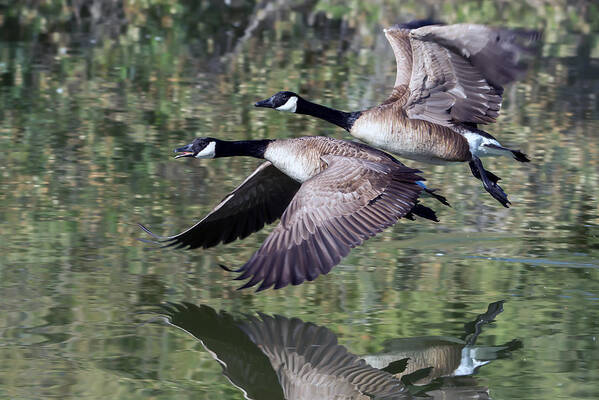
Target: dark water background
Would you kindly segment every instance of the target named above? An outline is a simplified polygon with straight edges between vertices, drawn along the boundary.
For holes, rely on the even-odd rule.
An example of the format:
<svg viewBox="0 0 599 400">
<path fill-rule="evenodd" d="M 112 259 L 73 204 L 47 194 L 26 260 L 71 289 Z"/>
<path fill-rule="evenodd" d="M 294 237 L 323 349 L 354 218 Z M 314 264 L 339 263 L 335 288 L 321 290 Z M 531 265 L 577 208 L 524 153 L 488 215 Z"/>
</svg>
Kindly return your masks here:
<svg viewBox="0 0 599 400">
<path fill-rule="evenodd" d="M 0 398 L 237 399 L 243 396 L 222 375 L 220 367 L 197 341 L 177 329 L 143 322 L 140 312 L 166 301 L 202 304 L 237 315 L 261 313 L 295 317 L 329 328 L 352 353 L 366 355 L 382 351 L 385 340 L 436 335 L 460 337 L 464 324 L 486 310 L 487 304 L 505 298 L 505 310 L 479 339 L 479 344 L 495 345 L 519 338 L 523 348 L 478 370 L 475 379 L 495 399 L 599 399 L 599 10 L 597 2 L 575 1 L 314 1 L 71 1 L 0 2 Z M 282 89 L 298 91 L 313 100 L 349 111 L 377 104 L 387 96 L 394 78 L 394 60 L 381 29 L 394 23 L 429 16 L 451 23 L 468 22 L 544 29 L 543 49 L 526 78 L 506 90 L 501 118 L 488 131 L 532 156 L 531 164 L 517 164 L 506 158 L 485 162 L 500 177 L 514 207 L 505 210 L 486 194 L 465 165 L 435 166 L 407 163 L 424 170 L 430 186 L 440 188 L 454 207 L 435 206 L 441 223 L 403 221 L 355 250 L 328 275 L 308 284 L 259 294 L 234 291 L 238 285 L 217 263 L 238 267 L 257 249 L 269 230 L 216 249 L 191 251 L 147 251 L 135 222 L 145 222 L 159 233 L 173 234 L 194 223 L 259 164 L 254 159 L 172 160 L 172 149 L 198 136 L 238 139 L 326 135 L 344 137 L 339 129 L 311 118 L 254 109 L 251 104 Z"/>
</svg>

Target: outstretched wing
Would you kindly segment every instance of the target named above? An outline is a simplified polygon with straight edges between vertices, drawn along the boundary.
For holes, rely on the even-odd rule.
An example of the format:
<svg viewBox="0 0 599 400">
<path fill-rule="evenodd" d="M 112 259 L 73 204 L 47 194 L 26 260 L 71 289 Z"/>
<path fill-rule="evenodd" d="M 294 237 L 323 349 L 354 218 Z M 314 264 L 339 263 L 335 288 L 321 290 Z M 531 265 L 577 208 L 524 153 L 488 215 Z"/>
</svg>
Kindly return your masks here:
<svg viewBox="0 0 599 400">
<path fill-rule="evenodd" d="M 249 339 L 259 347 L 269 359 L 278 377 L 286 399 L 355 399 L 359 398 L 394 399 L 412 398 L 400 380 L 384 371 L 374 368 L 339 344 L 334 333 L 327 328 L 304 322 L 297 318 L 289 319 L 284 317 L 260 315 L 240 324 L 240 328 L 248 335 Z"/>
<path fill-rule="evenodd" d="M 199 247 L 208 248 L 221 243 L 228 243 L 238 239 L 242 239 L 259 230 L 266 224 L 270 224 L 281 216 L 300 187 L 300 184 L 280 171 L 269 162 L 264 162 L 241 184 L 229 194 L 203 219 L 183 232 L 173 236 L 159 237 L 142 225 L 140 225 L 144 230 L 156 238 L 160 243 L 164 243 L 165 247 L 172 246 L 176 248 L 187 248 L 191 249 Z"/>
<path fill-rule="evenodd" d="M 259 291 L 275 285 L 275 289 L 291 284 L 297 285 L 306 280 L 314 280 L 318 275 L 327 273 L 354 247 L 388 227 L 407 214 L 414 206 L 421 191 L 416 182 L 422 179 L 411 169 L 396 163 L 377 163 L 355 158 L 328 155 L 321 158 L 328 164 L 328 168 L 304 182 L 282 217 L 280 223 L 267 238 L 261 247 L 239 271 L 243 272 L 237 279 L 251 278 L 242 288 L 250 287 L 262 281 Z"/>
<path fill-rule="evenodd" d="M 512 30 L 470 24 L 438 25 L 425 26 L 409 31 L 413 63 L 409 85 L 409 96 L 404 107 L 409 118 L 420 119 L 447 126 L 460 122 L 465 123 L 483 124 L 495 122 L 500 110 L 504 85 L 518 79 L 526 70 L 528 57 L 532 51 L 533 43 L 540 38 L 540 33 L 536 31 Z"/>
</svg>

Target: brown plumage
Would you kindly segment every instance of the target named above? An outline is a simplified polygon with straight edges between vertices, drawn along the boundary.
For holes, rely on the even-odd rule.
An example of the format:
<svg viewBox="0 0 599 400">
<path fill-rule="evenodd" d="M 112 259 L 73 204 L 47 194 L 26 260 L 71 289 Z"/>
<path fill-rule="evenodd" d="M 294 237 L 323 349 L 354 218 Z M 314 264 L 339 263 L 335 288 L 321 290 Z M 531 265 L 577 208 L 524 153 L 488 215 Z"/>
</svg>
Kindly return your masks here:
<svg viewBox="0 0 599 400">
<path fill-rule="evenodd" d="M 425 384 L 441 376 L 451 376 L 459 366 L 462 359 L 462 351 L 466 344 L 465 342 L 456 338 L 446 337 L 416 337 L 412 338 L 406 338 L 396 339 L 385 345 L 393 349 L 387 353 L 384 353 L 377 356 L 367 356 L 368 361 L 377 367 L 382 368 L 386 366 L 384 360 L 397 360 L 409 358 L 406 368 L 402 372 L 398 374 L 398 377 L 404 376 L 425 368 L 432 368 L 429 374 L 413 383 L 420 384 Z"/>
<path fill-rule="evenodd" d="M 304 183 L 283 214 L 280 222 L 261 247 L 239 271 L 243 272 L 237 279 L 251 278 L 244 287 L 250 287 L 262 281 L 261 289 L 275 285 L 275 290 L 291 282 L 297 285 L 306 279 L 313 280 L 319 275 L 328 273 L 352 248 L 385 229 L 410 212 L 419 193 L 414 182 L 419 179 L 412 170 L 389 163 L 381 163 L 335 155 L 326 155 L 321 157 L 329 166 Z"/>
<path fill-rule="evenodd" d="M 296 139 L 230 142 L 209 138 L 198 138 L 191 144 L 177 150 L 179 156 L 199 158 L 248 155 L 268 160 L 259 167 L 202 220 L 180 234 L 168 237 L 158 237 L 142 226 L 142 228 L 167 246 L 182 248 L 208 247 L 245 237 L 281 217 L 280 222 L 246 264 L 236 271 L 242 273 L 237 279 L 249 279 L 242 289 L 261 283 L 258 291 L 274 286 L 276 290 L 289 284 L 296 285 L 328 272 L 354 247 L 390 226 L 403 217 L 411 218 L 416 215 L 436 221 L 435 212 L 416 203 L 422 189 L 418 183 L 422 178 L 388 154 L 362 144 L 323 137 L 305 137 Z M 436 195 L 441 202 L 444 197 Z"/>
<path fill-rule="evenodd" d="M 385 34 L 395 52 L 397 64 L 395 87 L 406 87 L 410 95 L 400 101 L 409 118 L 423 120 L 452 128 L 456 123 L 467 123 L 482 124 L 493 123 L 498 115 L 502 99 L 503 85 L 510 83 L 522 75 L 527 68 L 522 56 L 530 52 L 528 44 L 538 39 L 540 34 L 535 31 L 511 30 L 471 24 L 445 25 L 427 25 L 412 30 L 398 25 L 384 30 Z"/>
<path fill-rule="evenodd" d="M 356 120 L 350 132 L 359 139 L 368 142 L 374 141 L 374 145 L 393 152 L 411 159 L 432 163 L 442 163 L 450 161 L 460 162 L 470 160 L 471 155 L 467 139 L 462 135 L 457 133 L 450 128 L 418 119 L 410 119 L 403 105 L 407 98 L 408 89 L 404 86 L 396 87 L 391 97 L 383 104 L 363 112 L 360 118 Z M 376 126 L 377 135 L 373 137 L 369 133 L 373 130 Z"/>
<path fill-rule="evenodd" d="M 535 41 L 540 37 L 540 32 L 487 27 L 473 24 L 442 25 L 424 21 L 385 28 L 385 34 L 394 52 L 397 65 L 396 77 L 391 96 L 379 105 L 362 111 L 344 112 L 310 102 L 291 92 L 279 92 L 268 99 L 257 102 L 255 106 L 310 115 L 324 119 L 345 129 L 352 135 L 374 146 L 406 158 L 429 163 L 469 162 L 474 176 L 481 180 L 486 190 L 503 205 L 507 207 L 509 203 L 507 196 L 497 183 L 498 177 L 484 169 L 479 157 L 491 155 L 508 155 L 522 162 L 530 161 L 522 152 L 501 146 L 493 136 L 477 128 L 477 124 L 487 124 L 495 122 L 501 106 L 503 86 L 522 76 Z"/>
</svg>

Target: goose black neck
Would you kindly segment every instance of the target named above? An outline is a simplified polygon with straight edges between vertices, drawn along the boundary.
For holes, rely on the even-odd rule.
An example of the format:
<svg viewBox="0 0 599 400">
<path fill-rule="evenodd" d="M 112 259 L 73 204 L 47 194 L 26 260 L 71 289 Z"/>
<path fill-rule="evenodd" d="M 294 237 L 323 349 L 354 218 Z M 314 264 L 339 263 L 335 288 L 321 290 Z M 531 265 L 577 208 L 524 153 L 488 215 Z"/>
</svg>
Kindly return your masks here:
<svg viewBox="0 0 599 400">
<path fill-rule="evenodd" d="M 342 128 L 349 132 L 355 121 L 361 114 L 361 112 L 345 112 L 308 101 L 300 98 L 297 103 L 296 113 L 310 115 L 325 120 Z"/>
<path fill-rule="evenodd" d="M 262 159 L 264 157 L 264 153 L 268 145 L 273 140 L 266 139 L 262 140 L 232 141 L 217 141 L 215 152 L 215 157 L 249 156 Z"/>
</svg>

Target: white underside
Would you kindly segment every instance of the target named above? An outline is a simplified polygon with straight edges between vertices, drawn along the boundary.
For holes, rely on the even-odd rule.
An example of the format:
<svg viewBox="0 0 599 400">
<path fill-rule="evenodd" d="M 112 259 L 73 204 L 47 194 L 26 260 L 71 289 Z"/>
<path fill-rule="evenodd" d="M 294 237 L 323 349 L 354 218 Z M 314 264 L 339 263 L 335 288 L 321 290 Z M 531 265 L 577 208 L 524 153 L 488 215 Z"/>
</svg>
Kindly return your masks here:
<svg viewBox="0 0 599 400">
<path fill-rule="evenodd" d="M 460 366 L 453 372 L 452 376 L 462 376 L 471 375 L 475 372 L 476 368 L 489 363 L 489 360 L 485 361 L 480 361 L 476 359 L 476 348 L 467 346 L 462 349 Z"/>
<path fill-rule="evenodd" d="M 398 356 L 393 354 L 389 355 L 382 354 L 384 355 L 367 355 L 362 357 L 366 363 L 375 368 L 380 369 L 387 367 L 391 363 L 398 360 Z"/>
<path fill-rule="evenodd" d="M 290 148 L 286 146 L 282 146 L 270 145 L 266 150 L 264 154 L 264 158 L 272 163 L 279 170 L 291 178 L 301 183 L 310 178 L 318 172 L 315 168 L 316 166 L 309 162 L 308 157 L 302 157 L 301 152 L 296 152 L 294 148 Z"/>
<path fill-rule="evenodd" d="M 490 144 L 497 146 L 502 146 L 497 140 L 486 137 L 474 132 L 464 131 L 460 132 L 467 140 L 469 145 L 470 151 L 472 155 L 477 157 L 496 156 L 510 156 L 513 154 L 509 151 L 494 148 L 486 146 Z"/>
</svg>

